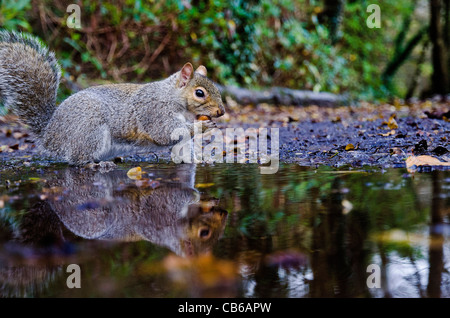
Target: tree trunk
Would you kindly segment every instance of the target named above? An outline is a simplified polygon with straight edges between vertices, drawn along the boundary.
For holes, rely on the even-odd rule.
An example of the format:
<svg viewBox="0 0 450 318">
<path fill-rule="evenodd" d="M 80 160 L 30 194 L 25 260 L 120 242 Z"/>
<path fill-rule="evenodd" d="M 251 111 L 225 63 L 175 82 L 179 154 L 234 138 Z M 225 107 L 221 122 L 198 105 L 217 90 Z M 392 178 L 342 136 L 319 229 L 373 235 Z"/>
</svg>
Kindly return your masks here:
<svg viewBox="0 0 450 318">
<path fill-rule="evenodd" d="M 336 43 L 338 39 L 339 27 L 341 23 L 344 10 L 345 0 L 323 0 L 324 5 L 323 10 L 319 16 L 319 21 L 322 23 L 327 25 L 329 32 L 330 39 L 332 44 Z"/>
<path fill-rule="evenodd" d="M 450 0 L 444 0 L 444 21 L 443 32 L 447 55 L 447 69 L 450 68 Z M 450 92 L 450 74 L 448 74 L 448 82 L 449 80 L 448 87 L 448 92 Z"/>
<path fill-rule="evenodd" d="M 435 171 L 432 175 L 432 193 L 431 216 L 430 236 L 428 257 L 429 265 L 429 269 L 427 291 L 427 296 L 433 298 L 441 297 L 441 287 L 444 268 L 443 253 L 443 248 L 444 236 L 439 231 L 439 226 L 442 226 L 443 222 L 443 216 L 442 212 L 443 208 L 442 189 L 442 184 L 443 184 L 441 171 Z"/>
<path fill-rule="evenodd" d="M 391 81 L 396 72 L 403 63 L 405 62 L 416 46 L 421 41 L 423 37 L 426 33 L 428 29 L 428 26 L 425 26 L 419 30 L 403 47 L 396 47 L 394 56 L 387 66 L 382 76 L 383 80 L 385 86 L 389 88 L 391 87 Z M 397 45 L 401 45 L 398 42 Z"/>
<path fill-rule="evenodd" d="M 432 63 L 433 67 L 432 82 L 432 92 L 438 94 L 444 95 L 449 92 L 449 77 L 447 65 L 446 49 L 441 24 L 441 20 L 442 0 L 430 0 L 430 25 L 429 32 L 432 45 Z"/>
<path fill-rule="evenodd" d="M 268 90 L 262 91 L 251 90 L 239 87 L 231 86 L 224 86 L 216 84 L 220 91 L 223 98 L 229 97 L 240 105 L 255 105 L 263 103 L 276 105 L 297 106 L 305 106 L 312 105 L 332 107 L 341 106 L 344 104 L 349 102 L 345 97 L 326 92 L 317 92 L 302 90 L 297 90 L 281 87 L 274 87 Z"/>
</svg>

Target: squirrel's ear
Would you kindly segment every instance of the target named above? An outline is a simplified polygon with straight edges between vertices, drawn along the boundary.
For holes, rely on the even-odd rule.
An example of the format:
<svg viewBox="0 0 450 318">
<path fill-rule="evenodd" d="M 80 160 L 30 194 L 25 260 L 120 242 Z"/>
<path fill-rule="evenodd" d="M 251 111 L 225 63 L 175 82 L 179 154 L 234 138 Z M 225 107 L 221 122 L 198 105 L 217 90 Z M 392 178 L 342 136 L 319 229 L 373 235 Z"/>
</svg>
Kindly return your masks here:
<svg viewBox="0 0 450 318">
<path fill-rule="evenodd" d="M 201 65 L 194 71 L 197 73 L 206 77 L 207 75 L 207 70 L 205 66 Z"/>
<path fill-rule="evenodd" d="M 180 88 L 185 87 L 192 77 L 194 70 L 193 72 L 193 67 L 191 63 L 187 62 L 182 68 L 180 72 L 179 85 Z"/>
</svg>

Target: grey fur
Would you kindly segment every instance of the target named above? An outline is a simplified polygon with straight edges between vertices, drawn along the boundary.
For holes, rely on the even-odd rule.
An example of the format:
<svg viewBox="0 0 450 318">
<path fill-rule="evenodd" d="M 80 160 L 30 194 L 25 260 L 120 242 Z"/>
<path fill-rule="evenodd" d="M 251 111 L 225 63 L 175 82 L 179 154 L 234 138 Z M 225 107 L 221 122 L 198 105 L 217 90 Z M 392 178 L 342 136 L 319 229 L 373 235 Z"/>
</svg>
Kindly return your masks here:
<svg viewBox="0 0 450 318">
<path fill-rule="evenodd" d="M 220 117 L 225 111 L 218 88 L 203 74 L 207 71 L 203 66 L 198 73 L 194 72 L 190 63 L 186 63 L 182 70 L 161 81 L 144 84 L 116 84 L 96 86 L 81 91 L 69 97 L 57 107 L 55 101 L 60 75 L 59 67 L 55 58 L 37 39 L 22 34 L 0 31 L 0 93 L 7 106 L 15 110 L 21 120 L 29 126 L 38 138 L 39 144 L 46 153 L 56 156 L 76 165 L 108 160 L 119 155 L 126 155 L 144 148 L 150 151 L 159 146 L 171 146 L 176 142 L 170 138 L 175 129 L 185 130 L 192 136 L 194 132 L 193 123 L 197 115 L 206 115 L 210 117 Z M 193 95 L 198 87 L 204 88 L 208 95 L 201 102 Z M 186 68 L 193 70 L 186 83 L 180 85 L 182 72 Z M 202 123 L 205 129 L 215 127 L 215 123 L 209 120 Z"/>
<path fill-rule="evenodd" d="M 60 79 L 61 71 L 53 52 L 49 52 L 47 48 L 36 38 L 25 34 L 0 30 L 0 96 L 4 102 L 5 106 L 12 108 L 22 120 L 25 124 L 29 125 L 32 131 L 39 137 L 41 137 L 45 128 L 51 117 L 56 106 L 56 95 Z"/>
<path fill-rule="evenodd" d="M 33 209 L 27 215 L 27 221 L 16 235 L 18 241 L 37 242 L 39 237 L 45 237 L 45 233 L 51 229 L 54 233 L 63 232 L 57 227 L 60 222 L 75 235 L 88 239 L 119 241 L 136 241 L 145 240 L 166 247 L 181 256 L 189 256 L 201 254 L 211 250 L 223 233 L 226 225 L 227 212 L 214 205 L 206 212 L 199 201 L 200 195 L 194 187 L 195 173 L 195 164 L 180 164 L 163 170 L 158 176 L 164 180 L 176 178 L 176 181 L 166 182 L 162 181 L 158 187 L 137 187 L 124 171 L 116 170 L 105 173 L 90 170 L 80 173 L 77 168 L 66 169 L 59 177 L 49 181 L 46 185 L 49 189 L 63 189 L 62 193 L 49 194 L 45 207 L 39 202 L 39 210 Z M 208 235 L 200 235 L 203 229 Z"/>
</svg>

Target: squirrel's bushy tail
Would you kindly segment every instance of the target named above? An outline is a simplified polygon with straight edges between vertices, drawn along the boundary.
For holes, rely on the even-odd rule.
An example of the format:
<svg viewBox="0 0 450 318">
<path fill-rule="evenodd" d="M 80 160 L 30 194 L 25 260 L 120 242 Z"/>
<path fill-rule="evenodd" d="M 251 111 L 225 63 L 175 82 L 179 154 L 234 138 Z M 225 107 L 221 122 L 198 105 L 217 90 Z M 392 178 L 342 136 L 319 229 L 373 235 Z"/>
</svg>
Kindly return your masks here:
<svg viewBox="0 0 450 318">
<path fill-rule="evenodd" d="M 49 52 L 47 48 L 36 38 L 25 34 L 0 30 L 0 98 L 3 102 L 5 106 L 13 110 L 25 124 L 29 125 L 31 130 L 39 137 L 43 136 L 44 130 L 50 119 L 56 107 L 56 96 L 61 73 L 60 67 L 55 57 L 53 52 Z"/>
</svg>

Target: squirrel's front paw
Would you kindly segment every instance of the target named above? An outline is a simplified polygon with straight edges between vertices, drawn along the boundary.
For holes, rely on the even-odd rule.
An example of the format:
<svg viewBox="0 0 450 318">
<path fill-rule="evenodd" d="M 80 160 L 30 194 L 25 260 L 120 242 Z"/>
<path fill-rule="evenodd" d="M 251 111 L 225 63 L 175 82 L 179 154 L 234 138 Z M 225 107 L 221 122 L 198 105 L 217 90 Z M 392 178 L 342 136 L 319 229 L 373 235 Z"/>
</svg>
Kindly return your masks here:
<svg viewBox="0 0 450 318">
<path fill-rule="evenodd" d="M 208 121 L 202 121 L 202 132 L 204 132 L 210 129 L 217 128 L 217 124 L 214 122 L 210 120 L 206 120 Z"/>
</svg>

